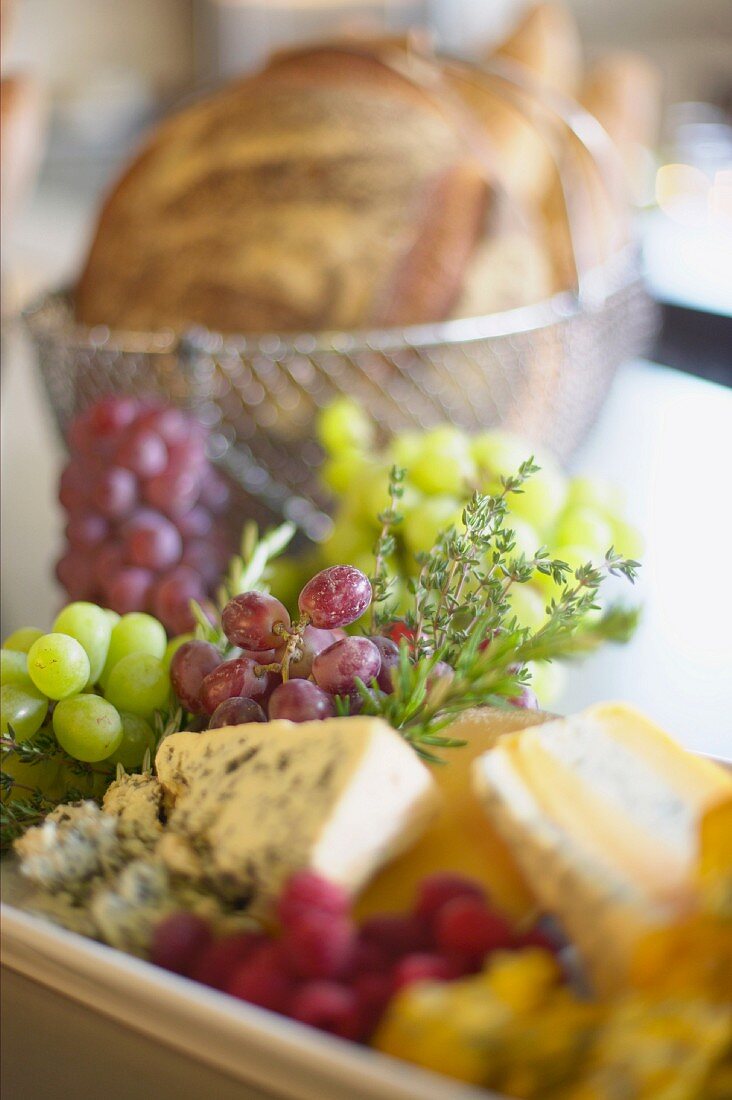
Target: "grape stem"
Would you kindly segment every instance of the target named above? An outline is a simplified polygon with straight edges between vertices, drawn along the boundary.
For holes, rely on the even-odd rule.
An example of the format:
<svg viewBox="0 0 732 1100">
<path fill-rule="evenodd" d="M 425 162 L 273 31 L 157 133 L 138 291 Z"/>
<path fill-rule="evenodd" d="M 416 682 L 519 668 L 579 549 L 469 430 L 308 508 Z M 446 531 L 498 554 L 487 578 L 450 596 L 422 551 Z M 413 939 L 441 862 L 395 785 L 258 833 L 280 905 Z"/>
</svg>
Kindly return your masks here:
<svg viewBox="0 0 732 1100">
<path fill-rule="evenodd" d="M 281 636 L 288 636 L 281 661 L 268 664 L 255 666 L 255 671 L 258 675 L 267 671 L 280 672 L 283 684 L 289 681 L 289 667 L 292 660 L 301 657 L 303 652 L 301 647 L 302 635 L 306 627 L 311 623 L 310 615 L 304 614 L 289 630 L 283 623 L 279 622 L 274 625 L 273 632 Z"/>
</svg>

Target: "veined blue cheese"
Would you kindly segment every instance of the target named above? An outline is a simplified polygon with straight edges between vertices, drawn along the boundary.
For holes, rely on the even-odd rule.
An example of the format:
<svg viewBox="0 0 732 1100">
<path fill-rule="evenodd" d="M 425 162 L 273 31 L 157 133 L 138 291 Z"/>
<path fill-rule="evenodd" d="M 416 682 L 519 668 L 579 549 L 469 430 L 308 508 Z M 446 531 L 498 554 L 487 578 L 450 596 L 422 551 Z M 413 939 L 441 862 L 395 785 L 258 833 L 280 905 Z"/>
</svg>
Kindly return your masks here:
<svg viewBox="0 0 732 1100">
<path fill-rule="evenodd" d="M 187 863 L 182 857 L 182 844 L 189 849 L 188 865 L 217 893 L 255 914 L 266 913 L 292 871 L 308 867 L 355 893 L 379 867 L 413 844 L 436 812 L 440 798 L 430 773 L 400 735 L 379 719 L 359 717 L 298 724 L 282 721 L 216 729 L 199 734 L 181 733 L 166 737 L 158 751 L 155 765 L 169 805 L 166 834 L 177 836 L 175 859 L 177 872 Z M 165 844 L 159 852 L 165 858 Z"/>
</svg>

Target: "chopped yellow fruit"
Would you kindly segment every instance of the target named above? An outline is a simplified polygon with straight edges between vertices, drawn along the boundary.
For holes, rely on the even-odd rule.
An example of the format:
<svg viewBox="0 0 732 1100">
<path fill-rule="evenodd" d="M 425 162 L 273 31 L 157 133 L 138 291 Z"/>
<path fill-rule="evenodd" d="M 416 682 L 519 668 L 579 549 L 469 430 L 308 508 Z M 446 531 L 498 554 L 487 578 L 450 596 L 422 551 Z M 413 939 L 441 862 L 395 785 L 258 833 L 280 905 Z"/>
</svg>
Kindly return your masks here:
<svg viewBox="0 0 732 1100">
<path fill-rule="evenodd" d="M 402 912 L 412 904 L 419 883 L 425 876 L 437 872 L 451 871 L 471 877 L 483 884 L 494 903 L 516 919 L 526 917 L 535 907 L 534 899 L 509 848 L 498 832 L 490 827 L 471 783 L 471 767 L 474 760 L 497 742 L 503 734 L 548 720 L 550 716 L 540 712 L 516 709 L 504 710 L 486 707 L 468 712 L 445 731 L 446 735 L 466 740 L 466 746 L 440 752 L 446 764 L 431 766 L 431 772 L 442 794 L 442 808 L 418 842 L 399 858 L 387 865 L 367 887 L 357 902 L 356 913 L 359 919 L 386 912 Z"/>
</svg>

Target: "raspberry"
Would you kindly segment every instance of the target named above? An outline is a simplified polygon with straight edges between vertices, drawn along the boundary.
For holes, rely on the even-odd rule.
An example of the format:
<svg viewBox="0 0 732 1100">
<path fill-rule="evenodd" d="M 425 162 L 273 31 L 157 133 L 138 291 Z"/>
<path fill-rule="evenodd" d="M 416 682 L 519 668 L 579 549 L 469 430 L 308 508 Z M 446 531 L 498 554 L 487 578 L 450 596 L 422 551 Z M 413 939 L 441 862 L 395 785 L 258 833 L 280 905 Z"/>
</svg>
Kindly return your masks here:
<svg viewBox="0 0 732 1100">
<path fill-rule="evenodd" d="M 207 921 L 191 912 L 181 911 L 172 914 L 161 921 L 154 930 L 150 950 L 150 958 L 153 963 L 178 974 L 189 974 L 199 955 L 211 943 L 211 931 Z"/>
<path fill-rule="evenodd" d="M 190 978 L 217 989 L 224 990 L 234 970 L 247 959 L 261 946 L 268 941 L 262 934 L 246 932 L 227 936 L 211 943 L 199 953 L 190 971 Z"/>
<path fill-rule="evenodd" d="M 346 973 L 352 960 L 355 943 L 355 931 L 351 921 L 344 917 L 316 910 L 300 912 L 296 922 L 287 927 L 282 942 L 287 957 L 295 972 L 303 978 L 336 978 Z"/>
<path fill-rule="evenodd" d="M 353 987 L 358 1000 L 361 1030 L 360 1034 L 362 1039 L 367 1040 L 376 1028 L 394 992 L 394 983 L 392 978 L 389 974 L 365 973 L 356 977 Z"/>
<path fill-rule="evenodd" d="M 394 970 L 393 979 L 395 990 L 422 981 L 448 981 L 462 976 L 463 972 L 460 966 L 451 958 L 435 954 L 421 953 L 416 953 L 405 956 L 397 963 Z"/>
<path fill-rule="evenodd" d="M 433 945 L 431 933 L 425 922 L 413 915 L 386 915 L 370 918 L 360 927 L 362 941 L 376 944 L 393 957 L 409 953 L 430 950 Z"/>
<path fill-rule="evenodd" d="M 513 937 L 511 928 L 503 916 L 487 908 L 484 902 L 470 897 L 458 897 L 447 903 L 438 913 L 435 924 L 436 939 L 440 949 L 447 951 L 455 951 L 482 955 L 495 949 L 512 947 Z"/>
<path fill-rule="evenodd" d="M 352 974 L 357 975 L 369 973 L 383 974 L 391 967 L 394 957 L 378 943 L 372 940 L 365 940 L 359 935 L 352 957 L 351 968 Z"/>
<path fill-rule="evenodd" d="M 343 1038 L 356 1039 L 360 1034 L 362 1028 L 357 997 L 354 991 L 342 985 L 329 981 L 313 981 L 307 983 L 296 991 L 289 1004 L 288 1014 L 291 1018 Z"/>
<path fill-rule="evenodd" d="M 427 876 L 420 883 L 414 910 L 415 914 L 432 923 L 436 915 L 443 906 L 454 899 L 460 897 L 471 897 L 481 901 L 485 901 L 485 892 L 478 882 L 461 875 L 447 872 Z"/>
<path fill-rule="evenodd" d="M 251 956 L 238 966 L 225 986 L 226 992 L 238 998 L 272 1011 L 284 1012 L 295 984 L 289 972 L 280 944 L 269 942 L 257 948 Z"/>
<path fill-rule="evenodd" d="M 291 876 L 280 897 L 278 907 L 278 914 L 281 924 L 286 927 L 298 921 L 303 911 L 314 910 L 344 917 L 348 913 L 350 905 L 347 893 L 338 885 L 309 870 L 302 870 Z"/>
</svg>

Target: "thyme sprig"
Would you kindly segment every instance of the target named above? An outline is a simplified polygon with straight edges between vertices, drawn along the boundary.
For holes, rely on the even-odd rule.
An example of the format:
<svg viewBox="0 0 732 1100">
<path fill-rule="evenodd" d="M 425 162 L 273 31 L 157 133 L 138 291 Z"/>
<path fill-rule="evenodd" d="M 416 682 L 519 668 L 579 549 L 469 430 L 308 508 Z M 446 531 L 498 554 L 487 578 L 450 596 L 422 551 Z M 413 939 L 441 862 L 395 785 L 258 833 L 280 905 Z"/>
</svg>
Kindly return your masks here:
<svg viewBox="0 0 732 1100">
<path fill-rule="evenodd" d="M 613 604 L 601 613 L 596 599 L 607 576 L 623 577 L 633 584 L 640 563 L 619 556 L 611 546 L 601 564 L 587 563 L 574 570 L 563 559 L 551 558 L 546 547 L 540 547 L 531 559 L 515 553 L 516 539 L 510 525 L 509 500 L 538 469 L 532 458 L 523 463 L 515 476 L 502 479 L 500 491 L 491 495 L 475 493 L 462 512 L 463 529 L 450 528 L 442 533 L 431 551 L 416 557 L 421 571 L 410 583 L 411 606 L 399 620 L 389 615 L 389 627 L 401 634 L 400 659 L 392 694 L 381 693 L 376 685 L 359 684 L 363 713 L 381 716 L 404 735 L 426 759 L 436 760 L 431 747 L 448 748 L 462 743 L 440 732 L 465 710 L 482 704 L 507 705 L 530 681 L 528 662 L 578 657 L 590 652 L 605 642 L 626 642 L 637 625 L 639 610 Z M 537 572 L 552 578 L 559 591 L 546 607 L 547 621 L 536 632 L 520 626 L 510 607 L 511 587 L 529 582 Z M 383 593 L 383 546 L 401 520 L 393 505 L 383 518 L 382 536 L 377 544 L 377 576 Z M 403 482 L 403 471 L 394 470 L 390 479 L 390 490 Z M 452 674 L 440 665 L 449 664 Z"/>
</svg>

